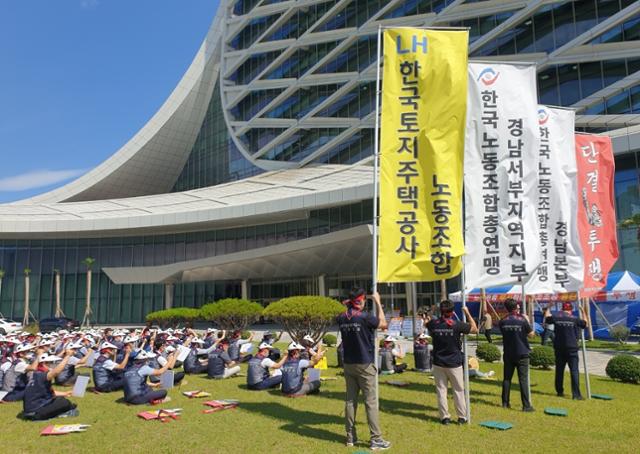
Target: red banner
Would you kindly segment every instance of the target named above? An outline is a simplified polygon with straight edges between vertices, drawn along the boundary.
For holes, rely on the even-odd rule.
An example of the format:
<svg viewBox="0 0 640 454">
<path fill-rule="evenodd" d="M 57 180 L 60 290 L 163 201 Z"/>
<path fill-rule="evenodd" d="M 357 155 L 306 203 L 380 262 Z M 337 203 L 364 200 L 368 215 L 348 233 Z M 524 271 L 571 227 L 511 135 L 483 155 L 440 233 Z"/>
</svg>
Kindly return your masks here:
<svg viewBox="0 0 640 454">
<path fill-rule="evenodd" d="M 606 285 L 607 274 L 619 257 L 614 198 L 614 177 L 615 169 L 611 139 L 607 136 L 576 134 L 576 154 L 578 186 L 578 227 L 584 258 L 584 283 L 580 295 L 585 297 L 593 295 Z"/>
</svg>

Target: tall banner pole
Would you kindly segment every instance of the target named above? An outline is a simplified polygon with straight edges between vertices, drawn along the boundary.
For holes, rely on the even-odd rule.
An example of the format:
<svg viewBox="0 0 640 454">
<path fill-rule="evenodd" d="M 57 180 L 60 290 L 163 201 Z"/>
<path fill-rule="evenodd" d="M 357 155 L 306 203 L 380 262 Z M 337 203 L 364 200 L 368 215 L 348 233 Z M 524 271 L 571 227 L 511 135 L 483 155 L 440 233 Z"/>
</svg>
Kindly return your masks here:
<svg viewBox="0 0 640 454">
<path fill-rule="evenodd" d="M 590 299 L 588 298 L 584 298 L 584 302 L 587 319 L 589 334 L 589 340 L 593 341 L 594 339 L 593 327 L 592 323 L 590 307 Z"/>
<path fill-rule="evenodd" d="M 470 396 L 469 381 L 468 354 L 467 335 L 463 335 L 463 365 L 464 387 L 465 398 L 467 413 L 467 421 L 470 425 L 471 421 Z M 462 277 L 462 284 L 461 295 L 462 307 L 466 308 L 465 274 L 464 265 L 461 273 Z M 466 318 L 466 313 L 463 309 L 462 313 L 464 323 L 468 322 Z M 464 204 L 463 209 L 464 211 Z"/>
<path fill-rule="evenodd" d="M 378 268 L 377 264 L 378 256 L 378 207 L 379 179 L 380 153 L 379 131 L 380 127 L 380 99 L 381 91 L 380 87 L 381 77 L 381 50 L 382 26 L 379 24 L 377 36 L 377 58 L 376 81 L 375 129 L 374 138 L 374 182 L 373 211 L 373 227 L 372 232 L 373 236 L 372 265 L 372 291 L 377 293 L 378 283 Z M 379 345 L 377 335 L 377 329 L 374 332 L 374 360 L 377 365 L 379 352 Z M 376 404 L 379 408 L 379 389 L 378 376 L 376 376 L 375 388 L 376 400 Z M 374 304 L 374 315 L 378 316 L 377 311 L 377 306 Z"/>
<path fill-rule="evenodd" d="M 522 300 L 522 304 L 521 308 L 522 312 L 530 322 L 532 329 L 535 323 L 533 319 L 529 319 L 528 315 L 527 306 L 525 286 L 524 283 L 521 286 L 521 290 L 522 294 L 521 296 Z M 532 405 L 531 390 L 530 367 L 527 370 L 527 393 L 529 397 L 530 404 Z"/>
<path fill-rule="evenodd" d="M 441 301 L 444 300 L 448 299 L 448 296 L 446 283 L 446 279 L 441 279 L 440 281 L 441 297 Z"/>
<path fill-rule="evenodd" d="M 587 398 L 591 400 L 591 393 L 590 380 L 588 372 L 587 354 L 586 347 L 585 337 L 583 328 L 580 330 L 581 336 L 581 340 L 583 361 L 583 365 L 584 369 Z M 578 304 L 580 316 L 582 315 L 584 307 L 584 300 L 580 298 L 578 292 Z"/>
</svg>

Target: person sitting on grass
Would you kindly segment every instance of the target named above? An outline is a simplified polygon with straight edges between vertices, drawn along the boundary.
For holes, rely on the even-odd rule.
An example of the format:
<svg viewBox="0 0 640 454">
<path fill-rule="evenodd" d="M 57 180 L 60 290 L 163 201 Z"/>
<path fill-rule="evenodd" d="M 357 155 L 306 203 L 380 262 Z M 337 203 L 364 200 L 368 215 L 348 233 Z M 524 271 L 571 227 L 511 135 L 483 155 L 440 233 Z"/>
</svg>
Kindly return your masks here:
<svg viewBox="0 0 640 454">
<path fill-rule="evenodd" d="M 277 363 L 271 359 L 269 354 L 272 346 L 264 342 L 259 345 L 257 354 L 248 361 L 247 385 L 250 390 L 263 390 L 277 387 L 281 384 L 282 378 L 282 374 L 279 370 L 287 359 L 284 357 Z M 271 377 L 269 373 L 270 369 L 276 369 Z"/>
<path fill-rule="evenodd" d="M 197 356 L 203 355 L 207 355 L 216 350 L 219 341 L 215 342 L 208 348 L 200 348 L 204 345 L 204 341 L 193 336 L 187 340 L 184 344 L 185 347 L 189 347 L 191 348 L 190 352 L 184 361 L 183 367 L 186 374 L 199 374 L 207 371 L 207 360 L 200 361 Z"/>
<path fill-rule="evenodd" d="M 493 377 L 496 373 L 492 370 L 486 373 L 480 371 L 480 365 L 478 359 L 470 355 L 468 359 L 468 363 L 469 377 L 471 378 L 475 377 L 483 379 L 487 379 Z"/>
<path fill-rule="evenodd" d="M 400 345 L 396 345 L 396 339 L 391 336 L 387 336 L 383 342 L 383 346 L 379 349 L 380 367 L 380 372 L 383 374 L 403 373 L 407 366 L 407 364 L 403 363 L 398 364 L 397 359 L 403 359 L 405 355 Z"/>
<path fill-rule="evenodd" d="M 85 365 L 86 363 L 93 354 L 93 350 L 87 349 L 84 355 L 80 352 L 85 346 L 79 341 L 68 346 L 68 349 L 73 351 L 73 355 L 68 361 L 64 369 L 55 379 L 55 384 L 61 386 L 72 386 L 75 382 L 78 376 L 76 372 L 76 368 Z"/>
<path fill-rule="evenodd" d="M 247 339 L 242 339 L 242 330 L 237 330 L 232 333 L 231 339 L 230 337 L 229 341 L 228 354 L 232 361 L 239 363 L 245 362 L 251 359 L 252 355 L 241 355 L 241 346 L 249 343 L 253 340 L 254 334 L 253 332 L 250 333 L 250 337 Z"/>
<path fill-rule="evenodd" d="M 159 376 L 175 365 L 176 355 L 172 354 L 165 365 L 157 370 L 146 363 L 150 359 L 155 358 L 155 353 L 140 351 L 136 357 L 132 367 L 125 372 L 124 377 L 124 398 L 127 403 L 136 405 L 168 402 L 167 391 L 163 389 L 153 390 L 147 383 L 147 377 L 152 376 Z M 155 384 L 151 386 L 159 386 L 159 384 Z"/>
<path fill-rule="evenodd" d="M 241 371 L 240 366 L 236 365 L 236 362 L 231 359 L 228 353 L 230 342 L 228 338 L 224 338 L 219 341 L 216 349 L 211 352 L 208 358 L 207 373 L 209 378 L 220 379 L 228 378 L 238 374 Z"/>
<path fill-rule="evenodd" d="M 306 349 L 302 346 L 293 341 L 288 348 L 288 354 L 282 366 L 282 393 L 288 396 L 301 396 L 318 392 L 321 385 L 320 380 L 312 381 L 306 381 L 304 377 L 304 370 L 317 364 L 326 352 L 320 349 L 310 360 L 300 360 L 300 352 Z"/>
<path fill-rule="evenodd" d="M 156 357 L 152 358 L 150 361 L 150 366 L 156 369 L 159 369 L 167 364 L 171 353 L 175 352 L 175 348 L 166 344 L 166 343 L 160 341 L 156 341 L 154 345 Z M 174 372 L 174 385 L 178 385 L 185 377 L 185 372 Z M 160 379 L 158 376 L 152 375 L 148 378 L 151 383 L 159 383 Z"/>
<path fill-rule="evenodd" d="M 314 339 L 308 334 L 303 337 L 301 344 L 304 348 L 300 353 L 300 360 L 310 360 L 316 353 L 315 349 L 313 348 L 316 343 Z"/>
<path fill-rule="evenodd" d="M 274 361 L 279 361 L 281 358 L 281 351 L 273 345 L 280 340 L 284 332 L 282 330 L 276 337 L 273 332 L 266 331 L 263 336 L 261 343 L 267 343 L 272 347 L 269 351 L 269 358 Z"/>
<path fill-rule="evenodd" d="M 2 366 L 5 368 L 3 382 L 1 390 L 7 393 L 2 400 L 4 402 L 14 402 L 23 400 L 27 381 L 27 377 L 26 372 L 29 365 L 29 358 L 33 353 L 35 346 L 30 344 L 21 344 L 16 347 L 12 359 Z"/>
<path fill-rule="evenodd" d="M 80 413 L 76 410 L 76 405 L 67 399 L 71 392 L 60 393 L 53 390 L 52 382 L 64 369 L 73 355 L 74 350 L 66 350 L 64 358 L 44 353 L 39 354 L 27 373 L 28 379 L 23 401 L 23 418 L 30 420 L 46 420 L 61 416 L 75 416 Z M 59 361 L 59 363 L 52 369 L 48 366 Z"/>
<path fill-rule="evenodd" d="M 95 390 L 99 392 L 109 393 L 124 388 L 124 377 L 122 372 L 126 367 L 130 359 L 131 347 L 129 346 L 125 348 L 125 355 L 120 363 L 115 362 L 118 350 L 117 346 L 108 342 L 104 342 L 99 349 L 99 355 L 94 364 L 92 373 Z"/>
<path fill-rule="evenodd" d="M 432 353 L 433 347 L 430 343 L 431 338 L 427 334 L 423 333 L 416 337 L 416 341 L 414 344 L 414 351 L 415 369 L 419 372 L 429 372 L 432 368 Z"/>
</svg>

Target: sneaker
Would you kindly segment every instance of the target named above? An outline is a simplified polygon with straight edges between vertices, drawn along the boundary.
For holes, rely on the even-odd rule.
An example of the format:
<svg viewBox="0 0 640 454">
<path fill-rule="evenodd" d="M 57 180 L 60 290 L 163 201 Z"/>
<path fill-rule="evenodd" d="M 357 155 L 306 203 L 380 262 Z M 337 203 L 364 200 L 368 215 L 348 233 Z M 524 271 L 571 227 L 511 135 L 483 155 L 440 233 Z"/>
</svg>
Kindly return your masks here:
<svg viewBox="0 0 640 454">
<path fill-rule="evenodd" d="M 354 434 L 348 434 L 347 437 L 346 446 L 349 447 L 353 447 L 358 441 L 357 436 Z"/>
<path fill-rule="evenodd" d="M 576 396 L 573 396 L 573 400 L 578 400 L 580 401 L 585 400 L 583 399 L 585 398 L 580 395 Z"/>
<path fill-rule="evenodd" d="M 57 416 L 60 418 L 74 417 L 79 416 L 80 413 L 78 409 L 76 408 L 74 408 L 70 410 L 59 415 Z"/>
<path fill-rule="evenodd" d="M 450 418 L 445 418 L 441 420 L 441 424 L 443 425 L 447 425 L 451 424 L 451 422 Z"/>
<path fill-rule="evenodd" d="M 493 377 L 495 375 L 495 371 L 491 370 L 487 373 L 487 377 Z"/>
<path fill-rule="evenodd" d="M 557 397 L 563 398 L 564 397 L 564 393 L 557 393 Z"/>
<path fill-rule="evenodd" d="M 508 409 L 512 408 L 511 407 L 509 403 L 504 403 L 503 401 L 502 406 L 502 408 Z"/>
<path fill-rule="evenodd" d="M 391 447 L 391 443 L 382 439 L 377 439 L 379 440 L 372 440 L 370 444 L 370 449 L 373 450 L 385 450 L 390 448 Z"/>
<path fill-rule="evenodd" d="M 459 418 L 457 422 L 458 425 L 463 425 L 467 424 L 467 419 L 465 418 Z"/>
<path fill-rule="evenodd" d="M 523 407 L 523 412 L 533 412 L 535 411 L 534 407 L 530 406 L 528 407 Z"/>
</svg>

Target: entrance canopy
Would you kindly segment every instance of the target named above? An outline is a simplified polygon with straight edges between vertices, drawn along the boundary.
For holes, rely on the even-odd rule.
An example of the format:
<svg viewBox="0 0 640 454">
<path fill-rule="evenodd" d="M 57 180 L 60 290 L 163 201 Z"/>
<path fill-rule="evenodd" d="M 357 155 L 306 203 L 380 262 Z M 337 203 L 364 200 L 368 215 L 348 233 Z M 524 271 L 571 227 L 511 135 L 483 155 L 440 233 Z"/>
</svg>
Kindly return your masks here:
<svg viewBox="0 0 640 454">
<path fill-rule="evenodd" d="M 301 276 L 309 276 L 364 273 L 371 272 L 372 242 L 372 225 L 362 225 L 351 228 L 309 238 L 251 250 L 160 266 L 103 268 L 103 270 L 115 284 L 141 284 L 254 279 L 287 278 Z"/>
</svg>

